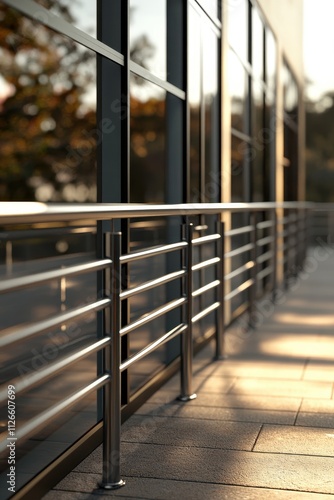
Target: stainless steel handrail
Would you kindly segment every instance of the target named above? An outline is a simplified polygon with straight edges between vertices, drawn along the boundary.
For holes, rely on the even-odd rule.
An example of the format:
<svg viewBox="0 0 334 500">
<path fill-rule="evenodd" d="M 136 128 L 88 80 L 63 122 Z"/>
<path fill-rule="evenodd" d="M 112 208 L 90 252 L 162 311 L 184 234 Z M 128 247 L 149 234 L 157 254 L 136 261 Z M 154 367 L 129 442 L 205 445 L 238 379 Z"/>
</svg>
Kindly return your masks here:
<svg viewBox="0 0 334 500">
<path fill-rule="evenodd" d="M 11 224 L 27 224 L 43 222 L 74 222 L 156 217 L 181 216 L 185 222 L 182 240 L 175 243 L 161 245 L 126 254 L 121 253 L 120 234 L 107 235 L 103 259 L 59 269 L 6 279 L 0 283 L 0 292 L 4 294 L 40 285 L 53 280 L 87 272 L 103 272 L 105 280 L 105 296 L 95 302 L 64 312 L 60 312 L 45 320 L 5 330 L 0 338 L 0 346 L 8 346 L 62 325 L 75 318 L 79 318 L 91 312 L 102 311 L 104 324 L 103 338 L 81 348 L 22 380 L 14 380 L 20 392 L 25 390 L 25 383 L 30 388 L 47 379 L 92 352 L 103 351 L 105 372 L 99 379 L 37 416 L 34 422 L 29 420 L 20 431 L 20 437 L 27 437 L 90 392 L 104 386 L 104 460 L 103 487 L 121 487 L 119 460 L 112 464 L 111 457 L 120 452 L 120 373 L 176 336 L 181 335 L 182 343 L 181 386 L 181 400 L 186 401 L 195 397 L 192 391 L 192 325 L 212 313 L 216 313 L 216 352 L 218 358 L 223 356 L 223 337 L 225 325 L 224 304 L 246 291 L 248 301 L 245 305 L 251 317 L 259 283 L 266 282 L 271 278 L 271 291 L 275 293 L 277 282 L 277 264 L 280 258 L 277 252 L 283 252 L 284 276 L 285 281 L 305 259 L 307 232 L 307 213 L 334 211 L 334 205 L 321 205 L 310 203 L 289 202 L 285 203 L 235 203 L 162 205 L 113 205 L 109 204 L 61 205 L 46 205 L 38 203 L 0 203 L 0 225 L 6 228 L 6 239 L 10 234 L 6 227 Z M 130 288 L 121 289 L 122 266 L 140 260 L 176 251 L 182 253 L 181 268 Z M 122 302 L 136 295 L 166 284 L 174 280 L 180 280 L 181 296 L 126 324 L 121 323 L 120 307 Z M 179 309 L 182 318 L 179 324 L 126 359 L 120 359 L 120 339 L 124 336 L 175 309 Z M 222 223 L 216 233 L 194 238 L 192 225 L 187 222 L 188 216 L 199 215 L 214 215 L 219 217 L 225 213 L 247 213 L 245 224 L 225 231 Z M 193 263 L 193 248 L 202 245 L 215 245 L 215 256 Z M 193 300 L 210 291 L 215 291 L 212 303 L 193 315 Z M 215 268 L 215 276 L 207 283 L 201 283 L 198 289 L 194 291 L 193 274 L 198 271 L 203 275 L 206 268 Z M 247 262 L 225 273 L 225 263 L 241 255 L 246 255 Z M 236 249 L 226 249 L 225 238 L 230 239 L 243 235 Z M 233 279 L 238 277 L 238 285 L 233 289 Z M 257 256 L 267 244 L 269 249 Z M 207 230 L 211 226 L 203 224 L 203 229 Z M 246 310 L 243 303 L 239 310 Z M 4 395 L 2 386 L 0 396 Z"/>
</svg>

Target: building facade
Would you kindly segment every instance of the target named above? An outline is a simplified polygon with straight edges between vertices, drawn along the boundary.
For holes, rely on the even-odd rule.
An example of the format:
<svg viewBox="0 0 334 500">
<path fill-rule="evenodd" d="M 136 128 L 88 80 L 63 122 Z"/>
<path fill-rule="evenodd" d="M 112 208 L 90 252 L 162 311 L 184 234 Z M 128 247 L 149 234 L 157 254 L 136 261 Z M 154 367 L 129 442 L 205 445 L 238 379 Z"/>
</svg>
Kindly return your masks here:
<svg viewBox="0 0 334 500">
<path fill-rule="evenodd" d="M 304 200 L 304 172 L 303 149 L 304 135 L 302 37 L 302 0 L 154 0 L 79 0 L 74 3 L 63 0 L 5 0 L 0 2 L 0 201 L 36 201 L 44 203 L 134 203 L 157 204 Z M 46 484 L 56 467 L 69 470 L 75 458 L 89 452 L 101 439 L 101 403 L 97 392 L 82 407 L 78 406 L 52 429 L 43 429 L 24 443 L 19 451 L 21 471 L 17 486 L 29 492 L 29 485 Z M 71 352 L 72 346 L 96 334 L 99 324 L 99 316 L 69 329 L 64 328 L 54 333 L 45 333 L 32 344 L 26 343 L 18 353 L 3 351 L 3 384 L 7 383 L 11 375 L 20 376 L 33 373 L 53 359 L 56 351 Z M 157 375 L 167 377 L 169 366 L 179 355 L 179 344 L 172 342 L 123 376 L 124 407 L 136 408 L 147 386 L 152 392 Z M 128 251 L 175 240 L 176 224 L 164 220 L 147 222 L 139 219 L 121 221 L 116 229 L 123 231 L 123 249 Z M 22 425 L 38 411 L 46 411 L 47 404 L 64 391 L 69 393 L 76 387 L 78 370 L 54 380 L 53 393 L 45 387 L 29 394 L 19 402 L 19 421 Z M 58 258 L 67 259 L 74 255 L 83 241 L 56 238 L 43 247 L 47 254 L 17 246 L 15 254 L 20 262 L 33 257 L 50 257 L 56 248 Z M 96 291 L 96 282 L 80 279 L 60 284 L 61 302 L 72 307 Z M 155 268 L 173 269 L 174 261 L 165 256 L 152 265 L 128 266 L 126 279 L 135 283 L 139 276 L 154 277 Z M 162 321 L 128 338 L 121 348 L 127 351 L 137 349 L 166 327 Z M 166 287 L 163 298 L 149 293 L 143 303 L 127 303 L 128 317 L 173 295 L 175 289 Z M 25 299 L 22 291 L 21 323 L 47 313 Z M 214 326 L 210 315 L 194 329 L 194 339 L 199 345 Z M 86 381 L 95 375 L 99 362 L 93 354 L 81 367 Z M 1 498 L 11 497 L 6 484 L 7 457 L 3 454 L 1 464 Z M 51 309 L 59 290 L 46 289 L 45 310 Z M 193 221 L 198 231 L 213 224 L 210 218 L 199 216 Z M 94 237 L 84 236 L 86 252 L 94 252 Z M 226 308 L 227 319 L 241 306 L 233 301 Z M 2 329 L 7 333 L 13 325 L 3 315 Z M 238 219 L 226 215 L 226 227 L 231 229 Z M 15 315 L 13 300 L 2 306 Z"/>
</svg>

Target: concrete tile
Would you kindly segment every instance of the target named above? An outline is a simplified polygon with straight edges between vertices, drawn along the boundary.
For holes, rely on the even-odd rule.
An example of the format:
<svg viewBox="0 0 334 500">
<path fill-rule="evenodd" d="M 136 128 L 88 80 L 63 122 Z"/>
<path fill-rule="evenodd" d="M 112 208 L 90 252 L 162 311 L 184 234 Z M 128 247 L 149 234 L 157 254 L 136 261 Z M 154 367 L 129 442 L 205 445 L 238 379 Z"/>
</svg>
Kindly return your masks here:
<svg viewBox="0 0 334 500">
<path fill-rule="evenodd" d="M 96 496 L 91 495 L 86 493 L 82 493 L 73 491 L 64 491 L 60 492 L 56 490 L 52 490 L 46 494 L 43 498 L 42 496 L 43 500 L 59 500 L 61 497 L 61 500 L 88 500 L 92 497 L 96 499 Z"/>
<path fill-rule="evenodd" d="M 330 413 L 299 412 L 296 422 L 296 425 L 301 426 L 319 427 L 330 428 L 334 428 L 334 414 Z M 333 453 L 334 456 L 334 450 Z"/>
<path fill-rule="evenodd" d="M 228 392 L 233 385 L 237 377 L 227 377 L 203 376 L 198 375 L 193 377 L 192 384 L 193 390 L 194 392 L 201 391 L 224 394 Z M 174 379 L 164 385 L 163 390 L 175 390 L 175 397 L 179 394 L 180 390 L 180 382 L 176 383 Z"/>
<path fill-rule="evenodd" d="M 303 427 L 277 426 L 264 425 L 254 448 L 255 452 L 279 453 L 301 455 L 308 455 L 333 457 L 334 443 L 334 429 L 323 429 Z M 334 457 L 333 459 L 333 467 L 334 465 Z"/>
<path fill-rule="evenodd" d="M 334 400 L 332 399 L 316 399 L 308 398 L 303 400 L 300 409 L 300 411 L 306 412 L 327 413 L 334 413 Z"/>
<path fill-rule="evenodd" d="M 202 448 L 195 448 L 124 443 L 121 456 L 121 469 L 124 476 L 168 479 L 201 483 L 209 483 L 300 491 L 319 493 L 334 494 L 334 478 L 332 473 L 334 464 L 334 458 L 279 454 L 260 453 Z M 101 465 L 101 450 L 99 449 L 77 467 L 76 471 L 92 473 L 100 473 Z"/>
<path fill-rule="evenodd" d="M 231 421 L 267 423 L 293 425 L 298 412 L 288 411 L 265 410 L 255 409 L 231 408 L 221 408 L 213 406 L 197 406 L 179 403 L 163 405 L 159 405 L 159 403 L 146 403 L 135 413 L 139 415 L 149 415 L 170 416 L 178 418 L 190 418 Z"/>
<path fill-rule="evenodd" d="M 314 362 L 310 362 L 307 366 L 304 374 L 302 379 L 306 380 L 333 381 L 334 379 L 334 366 L 333 362 L 328 363 Z M 334 351 L 334 338 L 331 350 L 333 354 Z"/>
<path fill-rule="evenodd" d="M 147 443 L 166 445 L 188 447 L 214 448 L 240 450 L 251 450 L 255 442 L 261 428 L 260 424 L 240 422 L 229 422 L 213 420 L 187 419 L 174 419 L 166 417 L 160 417 L 155 415 L 149 416 L 143 416 L 135 415 L 122 426 L 122 442 Z"/>
<path fill-rule="evenodd" d="M 300 397 L 287 397 L 253 394 L 254 395 L 234 394 L 226 394 L 222 395 L 212 394 L 206 394 L 199 391 L 196 399 L 186 403 L 186 406 L 202 406 L 228 408 L 243 408 L 259 410 L 298 411 L 302 400 Z M 166 404 L 175 402 L 175 393 L 173 392 L 161 390 L 148 400 L 149 403 L 157 403 Z"/>
<path fill-rule="evenodd" d="M 281 363 L 264 359 L 259 359 L 254 362 L 254 359 L 228 359 L 223 361 L 215 362 L 210 366 L 203 368 L 200 373 L 201 376 L 205 375 L 219 377 L 217 376 L 226 377 L 268 378 L 293 379 L 299 380 L 302 378 L 304 367 L 304 362 L 287 364 L 288 363 Z"/>
<path fill-rule="evenodd" d="M 259 379 L 252 378 L 248 379 L 239 379 L 228 393 L 237 394 L 237 393 L 246 394 L 260 394 L 264 396 L 269 395 L 282 396 L 320 398 L 330 398 L 332 394 L 332 384 L 327 382 L 309 381 L 282 380 L 264 379 Z"/>
<path fill-rule="evenodd" d="M 196 482 L 167 480 L 163 479 L 127 477 L 122 478 L 127 482 L 124 487 L 114 491 L 95 490 L 96 484 L 101 479 L 99 475 L 95 474 L 91 474 L 71 473 L 67 478 L 59 483 L 56 487 L 58 491 L 46 495 L 42 500 L 59 500 L 60 495 L 63 500 L 81 499 L 90 499 L 89 493 L 92 492 L 92 497 L 96 499 L 96 495 L 121 498 L 124 500 L 128 498 L 139 500 L 139 499 L 158 500 L 178 500 L 181 498 L 195 500 L 230 500 L 234 499 L 247 500 L 328 500 L 333 497 L 329 495 L 290 491 L 262 488 L 243 487 L 208 483 L 203 484 Z M 76 491 L 86 492 L 86 496 L 71 497 L 63 496 L 66 490 L 71 488 Z M 57 497 L 53 494 L 57 492 Z"/>
</svg>

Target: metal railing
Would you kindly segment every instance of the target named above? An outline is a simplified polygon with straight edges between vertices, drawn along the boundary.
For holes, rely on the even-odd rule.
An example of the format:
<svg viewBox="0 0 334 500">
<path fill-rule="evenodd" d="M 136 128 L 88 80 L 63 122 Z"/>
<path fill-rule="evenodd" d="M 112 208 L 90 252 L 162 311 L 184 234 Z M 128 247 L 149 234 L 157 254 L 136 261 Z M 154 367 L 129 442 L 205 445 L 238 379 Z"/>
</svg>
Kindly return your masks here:
<svg viewBox="0 0 334 500">
<path fill-rule="evenodd" d="M 52 406 L 24 424 L 15 434 L 18 439 L 26 439 L 89 394 L 103 388 L 103 475 L 101 485 L 105 488 L 117 488 L 124 484 L 120 474 L 121 400 L 121 375 L 134 364 L 174 338 L 181 337 L 181 374 L 180 401 L 188 401 L 195 397 L 192 386 L 193 326 L 211 315 L 215 317 L 216 358 L 224 358 L 224 330 L 228 323 L 248 311 L 250 327 L 256 300 L 270 292 L 274 297 L 278 286 L 301 269 L 306 254 L 309 214 L 317 209 L 317 205 L 310 203 L 195 204 L 191 205 L 68 205 L 18 204 L 0 204 L 0 225 L 6 228 L 2 235 L 3 241 L 10 240 L 10 225 L 54 222 L 109 221 L 111 229 L 118 219 L 165 217 L 180 217 L 180 236 L 178 240 L 139 250 L 122 253 L 122 233 L 102 230 L 99 234 L 103 250 L 99 258 L 83 263 L 21 276 L 7 276 L 0 284 L 0 295 L 29 289 L 46 283 L 87 273 L 103 273 L 103 293 L 97 292 L 96 299 L 78 307 L 61 311 L 45 319 L 4 329 L 0 337 L 0 348 L 11 347 L 75 320 L 79 320 L 92 313 L 102 313 L 102 331 L 85 346 L 52 362 L 32 373 L 6 381 L 0 388 L 0 402 L 6 402 L 8 384 L 15 386 L 17 395 L 46 382 L 56 374 L 93 353 L 103 352 L 102 370 L 95 380 Z M 177 283 L 178 296 L 135 319 L 124 321 L 121 311 L 123 302 L 150 290 L 154 290 L 172 283 Z M 122 279 L 127 265 L 144 259 L 177 254 L 180 266 L 174 270 L 132 286 Z M 179 321 L 161 335 L 134 354 L 124 356 L 121 352 L 121 339 L 161 317 L 165 317 L 172 311 L 178 311 Z M 205 235 L 195 230 L 191 219 L 195 216 L 216 216 L 215 228 L 209 224 Z M 229 221 L 221 222 L 227 215 L 242 214 L 242 222 L 232 225 Z M 212 253 L 198 252 L 199 257 L 195 263 L 194 250 L 209 248 Z M 204 276 L 198 287 L 194 286 L 196 272 Z M 203 305 L 194 315 L 194 300 Z M 0 441 L 0 451 L 6 449 L 6 439 Z M 212 297 L 211 302 L 198 300 L 207 296 Z M 278 276 L 280 269 L 282 277 L 280 284 Z M 326 205 L 326 211 L 334 208 Z M 15 229 L 15 239 L 19 235 Z M 225 318 L 228 309 L 229 319 Z"/>
</svg>

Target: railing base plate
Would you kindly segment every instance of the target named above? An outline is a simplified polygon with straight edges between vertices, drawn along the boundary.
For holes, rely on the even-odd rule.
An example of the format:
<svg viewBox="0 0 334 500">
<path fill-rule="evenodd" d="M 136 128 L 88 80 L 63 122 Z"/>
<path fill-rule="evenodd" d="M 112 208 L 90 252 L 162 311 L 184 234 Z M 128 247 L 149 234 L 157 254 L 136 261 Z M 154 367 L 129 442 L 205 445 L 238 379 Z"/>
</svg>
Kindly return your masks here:
<svg viewBox="0 0 334 500">
<path fill-rule="evenodd" d="M 180 395 L 182 396 L 177 397 L 177 401 L 178 400 L 182 402 L 185 402 L 196 399 L 197 398 L 197 394 L 193 393 L 194 394 L 184 396 Z"/>
<path fill-rule="evenodd" d="M 228 356 L 223 354 L 221 355 L 217 355 L 213 357 L 214 362 L 215 361 L 219 361 L 228 359 Z"/>
<path fill-rule="evenodd" d="M 121 480 L 115 483 L 102 483 L 104 482 L 99 483 L 99 487 L 106 490 L 113 490 L 118 489 L 124 486 L 126 483 L 125 481 L 121 479 Z"/>
</svg>

